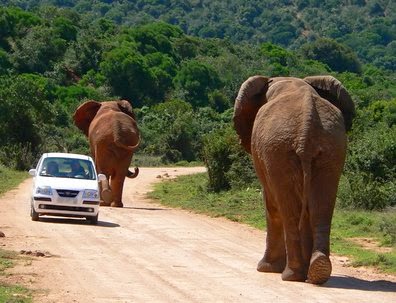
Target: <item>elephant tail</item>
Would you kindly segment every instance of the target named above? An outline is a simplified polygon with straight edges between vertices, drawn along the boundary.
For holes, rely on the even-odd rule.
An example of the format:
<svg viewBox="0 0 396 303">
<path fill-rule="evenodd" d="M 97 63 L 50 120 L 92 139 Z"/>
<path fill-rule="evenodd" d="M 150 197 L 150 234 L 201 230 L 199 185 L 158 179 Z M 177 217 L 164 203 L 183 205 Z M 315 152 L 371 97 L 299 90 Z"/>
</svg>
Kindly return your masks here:
<svg viewBox="0 0 396 303">
<path fill-rule="evenodd" d="M 302 159 L 303 180 L 303 196 L 301 213 L 299 223 L 299 230 L 302 230 L 302 227 L 304 222 L 304 218 L 309 214 L 308 209 L 309 211 L 309 204 L 311 185 L 311 161 L 303 160 Z"/>
<path fill-rule="evenodd" d="M 138 176 L 139 172 L 139 168 L 137 167 L 134 168 L 134 173 L 133 173 L 128 169 L 127 173 L 127 177 L 130 178 L 136 178 Z"/>
</svg>

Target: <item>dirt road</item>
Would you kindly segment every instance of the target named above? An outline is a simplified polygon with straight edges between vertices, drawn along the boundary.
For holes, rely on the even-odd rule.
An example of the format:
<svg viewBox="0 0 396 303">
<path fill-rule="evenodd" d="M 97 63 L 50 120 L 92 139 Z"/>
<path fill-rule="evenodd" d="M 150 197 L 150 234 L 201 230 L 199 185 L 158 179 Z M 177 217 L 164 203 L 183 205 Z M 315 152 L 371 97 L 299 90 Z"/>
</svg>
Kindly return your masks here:
<svg viewBox="0 0 396 303">
<path fill-rule="evenodd" d="M 83 220 L 76 219 L 44 218 L 32 223 L 29 216 L 29 198 L 31 187 L 31 179 L 25 181 L 18 188 L 7 193 L 0 198 L 0 230 L 6 234 L 6 238 L 0 238 L 0 247 L 10 250 L 40 251 L 46 253 L 46 257 L 34 257 L 12 271 L 16 274 L 10 278 L 37 290 L 34 302 L 78 303 L 131 302 L 319 302 L 396 302 L 396 277 L 376 274 L 365 270 L 343 267 L 342 258 L 333 258 L 333 271 L 331 279 L 322 287 L 304 283 L 282 282 L 279 274 L 265 274 L 257 272 L 255 268 L 264 251 L 265 239 L 264 233 L 246 226 L 220 219 L 215 219 L 179 210 L 170 209 L 148 201 L 145 195 L 153 182 L 158 182 L 166 178 L 166 174 L 172 176 L 195 172 L 203 169 L 189 168 L 142 168 L 138 178 L 126 181 L 124 193 L 124 209 L 101 208 L 98 226 L 89 225 Z M 157 179 L 158 174 L 165 177 Z"/>
</svg>

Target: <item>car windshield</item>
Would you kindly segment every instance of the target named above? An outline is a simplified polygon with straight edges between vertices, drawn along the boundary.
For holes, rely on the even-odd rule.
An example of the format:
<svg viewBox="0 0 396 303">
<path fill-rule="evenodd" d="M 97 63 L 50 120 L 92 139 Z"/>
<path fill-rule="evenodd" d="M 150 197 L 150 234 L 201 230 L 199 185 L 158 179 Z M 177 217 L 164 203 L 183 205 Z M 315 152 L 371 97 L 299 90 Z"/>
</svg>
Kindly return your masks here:
<svg viewBox="0 0 396 303">
<path fill-rule="evenodd" d="M 69 158 L 49 157 L 44 159 L 39 172 L 40 176 L 53 177 L 82 179 L 95 180 L 95 175 L 93 167 L 92 162 L 88 160 Z"/>
</svg>

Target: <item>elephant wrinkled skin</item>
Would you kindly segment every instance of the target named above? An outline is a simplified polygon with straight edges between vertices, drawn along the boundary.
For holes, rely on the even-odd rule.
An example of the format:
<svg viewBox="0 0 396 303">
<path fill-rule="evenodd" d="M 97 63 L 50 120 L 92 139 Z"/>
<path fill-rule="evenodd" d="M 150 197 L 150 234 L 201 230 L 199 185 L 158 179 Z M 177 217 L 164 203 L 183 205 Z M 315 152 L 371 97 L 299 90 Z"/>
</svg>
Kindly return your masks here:
<svg viewBox="0 0 396 303">
<path fill-rule="evenodd" d="M 235 102 L 234 113 L 234 125 L 244 149 L 251 154 L 257 175 L 262 185 L 266 209 L 267 230 L 266 251 L 257 268 L 261 272 L 282 272 L 282 279 L 289 281 L 305 281 L 316 284 L 321 284 L 327 281 L 331 273 L 329 242 L 330 228 L 339 180 L 344 165 L 347 145 L 346 131 L 350 129 L 355 110 L 353 102 L 347 91 L 338 80 L 330 76 L 315 76 L 302 79 L 287 77 L 270 78 L 262 76 L 254 76 L 243 82 Z"/>
<path fill-rule="evenodd" d="M 128 170 L 133 154 L 140 142 L 139 132 L 131 104 L 127 100 L 103 102 L 88 101 L 79 106 L 75 112 L 73 117 L 76 125 L 89 138 L 90 148 L 96 167 L 98 173 L 105 174 L 110 184 L 107 181 L 101 182 L 101 205 L 119 207 L 123 207 L 122 198 L 122 194 L 125 177 L 134 178 L 138 175 L 139 170 L 136 167 L 134 174 Z"/>
</svg>

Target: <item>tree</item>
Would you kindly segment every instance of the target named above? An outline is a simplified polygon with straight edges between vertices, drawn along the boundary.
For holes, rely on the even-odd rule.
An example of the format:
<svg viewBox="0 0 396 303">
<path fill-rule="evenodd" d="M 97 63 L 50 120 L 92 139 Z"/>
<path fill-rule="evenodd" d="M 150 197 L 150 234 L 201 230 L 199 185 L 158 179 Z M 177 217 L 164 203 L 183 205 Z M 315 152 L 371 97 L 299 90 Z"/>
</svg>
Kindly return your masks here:
<svg viewBox="0 0 396 303">
<path fill-rule="evenodd" d="M 150 103 L 150 93 L 155 87 L 155 76 L 150 69 L 144 56 L 139 53 L 135 44 L 124 42 L 122 45 L 104 54 L 103 60 L 100 64 L 101 71 L 107 78 L 115 94 L 130 101 L 136 106 L 140 107 L 146 103 Z"/>
<path fill-rule="evenodd" d="M 17 41 L 17 42 L 13 48 L 14 52 L 11 57 L 16 70 L 20 72 L 39 73 L 43 73 L 53 68 L 54 62 L 60 59 L 64 53 L 67 45 L 65 40 L 60 38 L 51 28 L 48 28 L 39 26 L 32 28 L 24 38 Z"/>
<path fill-rule="evenodd" d="M 203 106 L 207 106 L 209 103 L 209 93 L 213 90 L 221 88 L 222 82 L 216 71 L 210 66 L 197 60 L 190 60 L 183 63 L 174 80 L 174 83 L 176 88 L 182 91 L 187 101 L 191 103 L 194 107 Z"/>
<path fill-rule="evenodd" d="M 157 22 L 155 23 L 151 23 L 147 25 L 139 27 L 131 31 L 130 30 L 130 34 L 136 42 L 138 50 L 143 54 L 158 52 L 164 53 L 174 57 L 174 52 L 173 47 L 171 42 L 171 38 L 179 38 L 183 35 L 181 29 L 176 26 L 171 25 L 163 22 Z"/>
<path fill-rule="evenodd" d="M 302 53 L 306 58 L 320 61 L 326 64 L 334 71 L 342 72 L 347 71 L 357 73 L 361 73 L 361 66 L 358 60 L 356 55 L 353 50 L 339 43 L 334 40 L 326 38 L 321 38 L 312 43 L 303 45 L 301 49 Z"/>
</svg>

